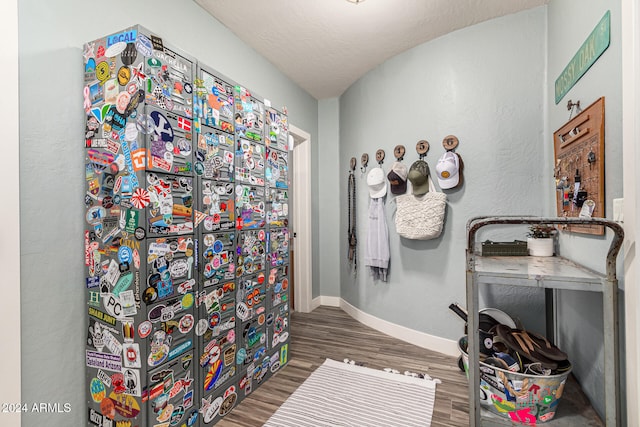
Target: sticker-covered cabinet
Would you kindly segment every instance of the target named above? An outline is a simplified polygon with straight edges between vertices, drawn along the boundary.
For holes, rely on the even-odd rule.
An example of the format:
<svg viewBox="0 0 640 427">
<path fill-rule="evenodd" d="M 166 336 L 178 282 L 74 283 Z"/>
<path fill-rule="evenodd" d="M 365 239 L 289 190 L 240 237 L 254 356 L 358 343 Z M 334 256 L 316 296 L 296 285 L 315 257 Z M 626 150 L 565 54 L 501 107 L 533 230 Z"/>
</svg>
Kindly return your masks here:
<svg viewBox="0 0 640 427">
<path fill-rule="evenodd" d="M 172 47 L 159 36 L 137 25 L 83 45 L 85 132 L 84 136 L 85 180 L 84 244 L 87 309 L 86 382 L 87 426 L 211 426 L 231 411 L 236 404 L 288 361 L 289 318 L 288 177 L 287 118 L 250 91 Z"/>
<path fill-rule="evenodd" d="M 85 256 L 88 317 L 87 345 L 85 351 L 88 405 L 87 426 L 186 425 L 199 415 L 196 397 L 196 342 L 194 332 L 196 324 L 196 240 L 194 224 L 193 132 L 192 125 L 194 60 L 165 45 L 161 38 L 138 26 L 84 44 L 85 180 Z"/>
</svg>

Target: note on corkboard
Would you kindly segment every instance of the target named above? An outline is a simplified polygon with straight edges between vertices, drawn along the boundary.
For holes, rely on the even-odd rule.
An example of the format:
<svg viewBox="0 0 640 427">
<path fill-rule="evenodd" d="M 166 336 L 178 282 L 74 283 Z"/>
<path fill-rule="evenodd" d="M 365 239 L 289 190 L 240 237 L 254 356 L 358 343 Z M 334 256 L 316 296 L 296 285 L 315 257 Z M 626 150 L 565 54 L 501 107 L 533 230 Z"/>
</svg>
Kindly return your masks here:
<svg viewBox="0 0 640 427">
<path fill-rule="evenodd" d="M 558 216 L 567 217 L 578 217 L 589 212 L 592 217 L 605 218 L 604 169 L 604 97 L 601 97 L 568 122 L 554 133 L 554 143 L 555 165 L 554 172 L 556 187 L 557 211 Z M 600 235 L 604 235 L 604 227 L 598 226 L 582 225 L 578 226 L 574 225 L 567 229 L 572 232 Z"/>
</svg>

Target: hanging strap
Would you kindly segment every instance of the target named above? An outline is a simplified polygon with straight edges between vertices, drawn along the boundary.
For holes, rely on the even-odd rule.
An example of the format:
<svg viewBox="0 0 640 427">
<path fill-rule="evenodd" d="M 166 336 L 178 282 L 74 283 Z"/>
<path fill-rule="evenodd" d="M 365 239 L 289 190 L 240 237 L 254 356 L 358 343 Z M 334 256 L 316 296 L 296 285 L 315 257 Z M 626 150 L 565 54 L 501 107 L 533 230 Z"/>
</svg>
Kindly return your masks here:
<svg viewBox="0 0 640 427">
<path fill-rule="evenodd" d="M 357 271 L 357 257 L 356 251 L 357 247 L 356 228 L 356 185 L 355 176 L 352 171 L 350 171 L 348 181 L 348 239 L 349 248 L 348 255 L 349 265 L 354 267 Z"/>
</svg>

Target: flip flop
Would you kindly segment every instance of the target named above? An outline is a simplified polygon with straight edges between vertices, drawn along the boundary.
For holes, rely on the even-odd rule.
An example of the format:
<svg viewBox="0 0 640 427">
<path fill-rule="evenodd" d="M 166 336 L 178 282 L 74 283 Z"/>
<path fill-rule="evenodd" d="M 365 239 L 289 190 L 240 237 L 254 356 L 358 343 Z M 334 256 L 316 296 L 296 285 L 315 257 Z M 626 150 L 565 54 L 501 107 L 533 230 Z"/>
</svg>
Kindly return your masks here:
<svg viewBox="0 0 640 427">
<path fill-rule="evenodd" d="M 540 362 L 543 367 L 554 370 L 558 368 L 558 363 L 567 360 L 567 355 L 549 342 L 546 338 L 532 332 L 524 330 L 513 329 L 504 325 L 498 325 L 495 329 L 496 335 L 500 337 L 500 341 L 512 350 L 516 352 L 521 356 L 534 362 Z"/>
</svg>

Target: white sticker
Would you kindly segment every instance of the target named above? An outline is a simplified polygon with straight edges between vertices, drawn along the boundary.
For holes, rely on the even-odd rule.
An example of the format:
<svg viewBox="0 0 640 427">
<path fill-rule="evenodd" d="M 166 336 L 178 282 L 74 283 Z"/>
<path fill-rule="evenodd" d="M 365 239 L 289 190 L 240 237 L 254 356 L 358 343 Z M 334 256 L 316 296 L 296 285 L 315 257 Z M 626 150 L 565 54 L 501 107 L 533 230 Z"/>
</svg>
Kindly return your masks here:
<svg viewBox="0 0 640 427">
<path fill-rule="evenodd" d="M 104 329 L 103 334 L 105 345 L 113 355 L 118 355 L 122 353 L 122 344 L 112 335 L 110 331 Z"/>
<path fill-rule="evenodd" d="M 141 368 L 140 348 L 138 343 L 125 343 L 123 346 L 123 363 L 124 367 L 131 368 Z"/>
</svg>

